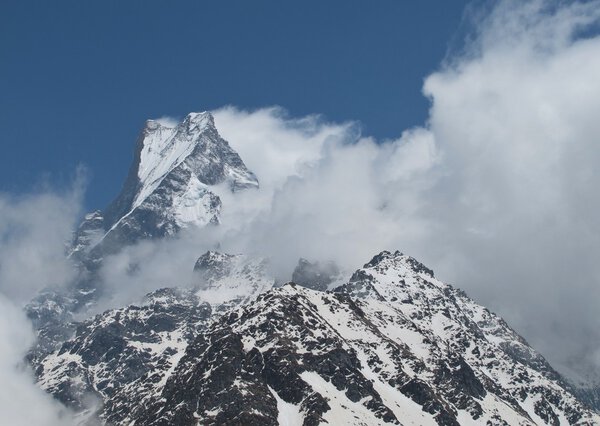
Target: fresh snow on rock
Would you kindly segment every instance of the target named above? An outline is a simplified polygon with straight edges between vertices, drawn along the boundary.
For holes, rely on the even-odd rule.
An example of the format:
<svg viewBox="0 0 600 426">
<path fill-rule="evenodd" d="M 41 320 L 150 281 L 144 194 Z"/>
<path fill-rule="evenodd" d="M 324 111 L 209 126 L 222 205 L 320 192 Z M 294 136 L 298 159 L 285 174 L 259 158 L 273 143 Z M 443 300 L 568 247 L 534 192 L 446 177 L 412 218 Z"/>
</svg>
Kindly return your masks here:
<svg viewBox="0 0 600 426">
<path fill-rule="evenodd" d="M 245 255 L 232 255 L 224 254 L 213 251 L 209 251 L 199 258 L 194 268 L 197 289 L 196 296 L 212 305 L 215 310 L 219 311 L 248 302 L 254 299 L 260 294 L 272 288 L 276 282 L 269 272 L 269 263 L 267 259 L 250 257 Z"/>
<path fill-rule="evenodd" d="M 179 424 L 247 424 L 278 425 L 286 421 L 310 425 L 327 424 L 489 425 L 598 424 L 600 418 L 577 399 L 555 371 L 500 318 L 475 303 L 460 291 L 434 278 L 433 272 L 415 260 L 400 253 L 383 252 L 354 274 L 349 283 L 331 292 L 321 292 L 291 284 L 263 293 L 255 300 L 220 316 L 191 343 L 159 395 L 149 402 L 139 419 L 141 424 L 156 425 Z"/>
<path fill-rule="evenodd" d="M 121 192 L 105 210 L 87 214 L 79 227 L 67 251 L 77 270 L 77 278 L 63 289 L 46 290 L 28 305 L 27 311 L 39 333 L 39 343 L 33 351 L 35 360 L 57 347 L 74 332 L 71 319 L 74 314 L 81 316 L 103 295 L 104 286 L 102 274 L 98 273 L 105 257 L 141 240 L 173 236 L 183 228 L 212 226 L 220 223 L 222 201 L 218 194 L 229 190 L 235 195 L 227 198 L 235 201 L 236 192 L 258 188 L 258 181 L 239 156 L 219 134 L 210 112 L 190 113 L 183 121 L 169 128 L 156 121 L 149 120 L 139 136 L 129 174 Z M 52 304 L 56 309 L 47 309 Z"/>
<path fill-rule="evenodd" d="M 149 295 L 143 304 L 107 312 L 79 325 L 75 336 L 43 360 L 38 367 L 40 386 L 79 412 L 85 423 L 98 418 L 103 422 L 119 424 L 167 425 L 224 424 L 296 425 L 340 424 L 359 425 L 397 424 L 408 425 L 596 425 L 600 417 L 584 405 L 551 366 L 499 317 L 471 300 L 464 293 L 436 279 L 432 271 L 411 257 L 398 253 L 382 252 L 353 274 L 349 282 L 333 291 L 319 291 L 293 284 L 275 288 L 265 260 L 210 251 L 201 256 L 195 264 L 196 286 L 189 290 L 163 289 Z M 99 405 L 91 408 L 86 403 L 92 394 Z"/>
<path fill-rule="evenodd" d="M 273 287 L 275 281 L 268 275 L 267 262 L 263 259 L 254 259 L 247 256 L 226 254 L 210 251 L 199 257 L 195 267 L 196 286 L 189 289 L 167 288 L 148 294 L 141 304 L 107 311 L 76 326 L 75 336 L 67 339 L 60 347 L 40 360 L 37 369 L 40 386 L 71 408 L 79 412 L 83 422 L 92 422 L 97 417 L 106 422 L 117 424 L 130 421 L 147 399 L 160 392 L 184 353 L 189 342 L 206 327 L 209 321 L 232 307 L 254 300 L 261 293 Z"/>
<path fill-rule="evenodd" d="M 253 173 L 249 171 L 240 157 L 218 133 L 212 115 L 208 112 L 188 114 L 183 121 L 171 128 L 152 120 L 148 120 L 138 140 L 133 163 L 121 193 L 102 213 L 97 213 L 99 219 L 94 222 L 95 230 L 94 238 L 82 235 L 91 225 L 86 225 L 75 237 L 76 246 L 74 250 L 88 252 L 94 258 L 101 258 L 103 254 L 115 252 L 142 239 L 161 237 L 173 235 L 183 228 L 192 226 L 201 227 L 219 223 L 222 202 L 214 188 L 224 186 L 233 192 L 258 188 L 258 181 Z M 101 238 L 97 237 L 98 230 L 102 230 Z M 84 224 L 90 222 L 87 218 Z"/>
</svg>

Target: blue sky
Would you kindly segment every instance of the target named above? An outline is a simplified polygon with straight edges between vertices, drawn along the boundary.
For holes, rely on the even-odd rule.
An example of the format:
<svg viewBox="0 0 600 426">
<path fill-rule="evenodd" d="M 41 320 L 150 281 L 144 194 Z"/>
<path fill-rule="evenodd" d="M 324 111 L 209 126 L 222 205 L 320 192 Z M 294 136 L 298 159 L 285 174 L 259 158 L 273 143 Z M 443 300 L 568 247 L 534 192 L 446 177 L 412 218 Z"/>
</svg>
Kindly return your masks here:
<svg viewBox="0 0 600 426">
<path fill-rule="evenodd" d="M 438 67 L 461 23 L 465 1 L 386 1 L 372 2 L 344 1 L 276 2 L 272 1 L 174 2 L 158 1 L 46 2 L 7 0 L 0 7 L 0 118 L 2 153 L 0 160 L 0 192 L 22 193 L 48 181 L 55 186 L 69 182 L 78 164 L 85 164 L 91 173 L 86 203 L 88 208 L 103 208 L 119 190 L 131 160 L 134 141 L 145 119 L 163 116 L 182 116 L 191 111 L 213 109 L 229 104 L 250 109 L 273 105 L 283 106 L 293 117 L 319 112 L 332 121 L 360 120 L 365 133 L 381 139 L 398 137 L 405 128 L 421 124 L 427 117 L 428 102 L 421 93 L 423 79 Z"/>
</svg>

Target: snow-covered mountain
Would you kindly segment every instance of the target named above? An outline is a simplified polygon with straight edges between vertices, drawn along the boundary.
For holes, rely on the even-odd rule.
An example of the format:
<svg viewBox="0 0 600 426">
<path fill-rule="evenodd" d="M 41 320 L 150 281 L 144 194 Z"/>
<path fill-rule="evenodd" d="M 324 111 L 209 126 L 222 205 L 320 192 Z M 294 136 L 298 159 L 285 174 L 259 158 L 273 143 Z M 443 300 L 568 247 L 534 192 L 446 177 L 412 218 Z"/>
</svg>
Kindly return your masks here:
<svg viewBox="0 0 600 426">
<path fill-rule="evenodd" d="M 107 253 L 113 253 L 123 247 L 143 239 L 171 236 L 181 229 L 191 226 L 201 227 L 219 223 L 222 202 L 218 192 L 225 190 L 236 192 L 259 187 L 256 175 L 249 171 L 240 157 L 219 134 L 215 126 L 214 119 L 210 112 L 190 113 L 182 122 L 172 128 L 153 120 L 148 120 L 137 141 L 132 165 L 122 191 L 104 212 L 95 212 L 87 216 L 75 234 L 72 255 L 76 257 L 85 257 L 91 253 L 93 258 L 98 258 Z"/>
<path fill-rule="evenodd" d="M 141 240 L 174 236 L 182 228 L 211 226 L 219 224 L 222 202 L 219 194 L 223 191 L 237 192 L 258 189 L 258 180 L 246 166 L 241 158 L 219 134 L 210 112 L 189 113 L 177 126 L 167 126 L 154 120 L 147 121 L 135 145 L 134 158 L 121 192 L 105 210 L 92 212 L 86 216 L 75 233 L 68 252 L 79 272 L 76 279 L 65 288 L 43 292 L 27 306 L 27 313 L 40 333 L 35 358 L 58 345 L 74 332 L 72 325 L 73 313 L 84 314 L 103 295 L 104 285 L 98 271 L 105 257 Z"/>
<path fill-rule="evenodd" d="M 233 268 L 229 262 L 236 257 L 210 252 L 200 258 L 203 285 L 191 290 L 162 290 L 150 296 L 143 306 L 109 311 L 79 326 L 76 336 L 43 361 L 38 371 L 41 386 L 75 408 L 85 406 L 85 395 L 94 394 L 101 403 L 99 411 L 102 420 L 120 424 L 161 425 L 214 424 L 353 424 L 454 425 L 465 424 L 518 425 L 599 424 L 600 418 L 576 398 L 569 387 L 549 364 L 499 317 L 471 300 L 462 292 L 436 279 L 430 269 L 402 253 L 382 252 L 354 274 L 348 283 L 331 291 L 318 291 L 291 283 L 265 291 L 254 283 L 269 281 L 260 269 Z M 202 299 L 211 289 L 233 295 L 226 309 Z M 219 291 L 237 282 L 234 293 Z"/>
<path fill-rule="evenodd" d="M 134 425 L 365 425 L 388 424 L 417 425 L 529 425 L 600 425 L 600 415 L 588 407 L 599 405 L 598 391 L 574 389 L 522 338 L 499 317 L 471 300 L 461 291 L 436 279 L 430 269 L 403 253 L 382 252 L 351 275 L 345 275 L 333 262 L 300 260 L 289 278 L 292 282 L 282 286 L 273 278 L 271 260 L 245 254 L 203 253 L 189 269 L 194 271 L 192 283 L 165 283 L 171 287 L 154 290 L 137 304 L 121 307 L 84 319 L 103 291 L 98 269 L 105 257 L 144 239 L 169 238 L 185 227 L 219 226 L 223 191 L 258 190 L 258 180 L 217 131 L 211 114 L 192 113 L 173 128 L 150 119 L 138 139 L 133 163 L 121 193 L 105 211 L 88 213 L 74 236 L 69 255 L 81 273 L 68 289 L 43 291 L 26 308 L 38 332 L 38 342 L 29 355 L 40 386 L 77 413 L 81 424 Z"/>
<path fill-rule="evenodd" d="M 210 304 L 214 312 L 221 313 L 232 307 L 238 306 L 254 299 L 260 294 L 271 289 L 277 283 L 270 273 L 268 260 L 263 258 L 257 258 L 244 255 L 235 255 L 225 254 L 213 251 L 208 251 L 197 260 L 194 266 L 194 271 L 196 279 L 195 286 L 195 294 L 202 300 Z"/>
<path fill-rule="evenodd" d="M 69 339 L 57 350 L 36 363 L 40 386 L 60 401 L 77 412 L 82 424 L 94 424 L 97 416 L 108 424 L 124 424 L 123 420 L 132 415 L 131 411 L 144 404 L 145 398 L 161 390 L 170 372 L 184 353 L 189 340 L 210 320 L 212 312 L 210 304 L 201 301 L 190 290 L 174 289 L 160 289 L 148 295 L 142 303 L 108 311 L 77 325 L 75 335 Z"/>
</svg>

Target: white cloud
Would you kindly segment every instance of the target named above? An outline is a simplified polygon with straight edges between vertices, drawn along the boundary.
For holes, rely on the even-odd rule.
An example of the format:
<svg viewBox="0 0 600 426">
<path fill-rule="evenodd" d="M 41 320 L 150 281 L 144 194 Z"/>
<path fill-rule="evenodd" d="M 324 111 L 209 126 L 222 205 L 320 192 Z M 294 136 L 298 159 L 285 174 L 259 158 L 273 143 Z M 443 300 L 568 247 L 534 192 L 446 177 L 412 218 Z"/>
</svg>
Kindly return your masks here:
<svg viewBox="0 0 600 426">
<path fill-rule="evenodd" d="M 357 123 L 329 123 L 317 116 L 290 118 L 278 107 L 245 112 L 230 106 L 214 112 L 218 129 L 260 179 L 261 189 L 232 195 L 223 190 L 223 225 L 215 229 L 186 233 L 173 240 L 140 244 L 106 260 L 103 271 L 107 284 L 117 291 L 116 303 L 130 302 L 155 288 L 190 283 L 193 263 L 202 252 L 219 244 L 224 251 L 258 253 L 272 258 L 279 274 L 288 276 L 299 257 L 335 260 L 346 268 L 356 268 L 382 249 L 401 249 L 435 268 L 441 278 L 462 287 L 478 300 L 502 314 L 556 365 L 575 376 L 600 370 L 600 319 L 596 313 L 600 302 L 600 228 L 599 209 L 600 119 L 600 38 L 587 30 L 600 19 L 600 2 L 551 3 L 539 1 L 504 1 L 475 22 L 473 38 L 463 51 L 426 79 L 423 92 L 432 102 L 427 124 L 404 132 L 398 140 L 381 142 L 360 135 Z M 50 192 L 18 197 L 0 194 L 0 382 L 0 410 L 7 424 L 57 425 L 70 422 L 69 415 L 33 384 L 32 373 L 22 367 L 22 357 L 33 340 L 31 329 L 18 306 L 42 287 L 66 283 L 73 272 L 64 257 L 64 246 L 79 210 L 81 190 L 61 194 Z M 174 125 L 174 118 L 160 117 L 161 124 Z"/>
<path fill-rule="evenodd" d="M 35 334 L 21 306 L 43 287 L 64 285 L 73 275 L 73 270 L 65 256 L 65 245 L 69 239 L 79 211 L 82 191 L 81 179 L 77 179 L 73 188 L 63 193 L 48 191 L 17 197 L 0 193 L 0 384 L 0 416 L 2 424 L 21 426 L 30 425 L 53 426 L 74 424 L 70 413 L 35 384 L 33 375 L 23 359 L 35 340 Z"/>
<path fill-rule="evenodd" d="M 50 191 L 18 196 L 0 194 L 0 291 L 12 300 L 19 302 L 28 301 L 39 289 L 50 286 L 62 285 L 72 277 L 73 271 L 71 264 L 65 257 L 65 250 L 80 211 L 82 190 L 79 179 L 75 186 L 66 193 L 58 193 Z"/>
<path fill-rule="evenodd" d="M 170 128 L 176 127 L 178 123 L 179 124 L 180 120 L 178 118 L 169 116 L 162 116 L 153 120 L 157 122 L 163 126 Z"/>
<path fill-rule="evenodd" d="M 436 190 L 425 195 L 435 208 L 429 218 L 441 228 L 447 251 L 436 262 L 445 262 L 445 274 L 489 305 L 495 306 L 546 355 L 559 366 L 571 365 L 576 358 L 583 371 L 600 367 L 587 357 L 589 340 L 600 342 L 598 318 L 595 312 L 600 300 L 600 271 L 594 260 L 600 254 L 599 223 L 595 211 L 600 207 L 596 189 L 600 183 L 597 168 L 600 158 L 598 109 L 600 102 L 600 37 L 578 38 L 588 24 L 597 23 L 600 16 L 600 2 L 563 4 L 549 9 L 547 2 L 508 2 L 503 3 L 479 25 L 480 36 L 463 57 L 454 60 L 453 65 L 427 77 L 424 91 L 432 100 L 429 128 L 444 160 L 440 166 L 443 176 Z"/>
<path fill-rule="evenodd" d="M 25 364 L 23 357 L 34 341 L 34 334 L 30 324 L 22 311 L 0 293 L 0 384 L 0 417 L 2 424 L 14 426 L 28 426 L 32 425 L 45 426 L 62 426 L 75 424 L 69 412 L 34 383 L 33 374 Z"/>
</svg>

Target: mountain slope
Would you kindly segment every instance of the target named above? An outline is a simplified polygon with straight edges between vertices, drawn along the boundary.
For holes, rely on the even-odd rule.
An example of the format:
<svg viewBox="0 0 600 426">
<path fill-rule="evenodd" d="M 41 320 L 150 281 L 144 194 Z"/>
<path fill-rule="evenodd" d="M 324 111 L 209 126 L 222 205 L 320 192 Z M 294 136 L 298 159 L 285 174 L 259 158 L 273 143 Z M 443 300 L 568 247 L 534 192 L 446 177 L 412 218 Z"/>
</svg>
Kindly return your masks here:
<svg viewBox="0 0 600 426">
<path fill-rule="evenodd" d="M 437 280 L 431 270 L 403 253 L 382 252 L 347 279 L 334 263 L 300 260 L 292 275 L 293 282 L 280 288 L 272 276 L 268 259 L 206 251 L 193 266 L 195 281 L 185 288 L 164 288 L 148 294 L 139 304 L 113 309 L 81 321 L 74 320 L 88 313 L 103 292 L 99 269 L 105 257 L 141 240 L 173 236 L 183 228 L 219 225 L 222 204 L 220 194 L 259 188 L 257 179 L 234 150 L 219 135 L 210 113 L 193 113 L 173 127 L 149 120 L 138 140 L 134 160 L 122 192 L 105 211 L 88 214 L 74 236 L 69 255 L 80 270 L 79 278 L 65 291 L 44 291 L 26 309 L 38 332 L 38 343 L 29 356 L 41 387 L 78 413 L 82 424 L 177 425 L 198 424 L 258 425 L 377 424 L 427 425 L 487 424 L 491 425 L 600 424 L 600 417 L 585 406 L 598 403 L 598 391 L 576 392 L 533 348 L 501 319 L 454 288 Z"/>
<path fill-rule="evenodd" d="M 74 337 L 66 341 L 60 349 L 41 360 L 36 371 L 41 387 L 67 406 L 77 412 L 82 420 L 93 423 L 96 415 L 109 424 L 118 424 L 129 415 L 131 410 L 141 405 L 147 395 L 161 389 L 170 370 L 174 368 L 183 354 L 189 340 L 201 330 L 209 320 L 212 312 L 209 304 L 202 302 L 189 291 L 174 289 L 162 289 L 148 295 L 143 304 L 108 311 L 78 325 Z"/>
<path fill-rule="evenodd" d="M 218 192 L 224 190 L 235 192 L 258 187 L 258 181 L 253 173 L 249 171 L 240 157 L 218 133 L 212 115 L 208 112 L 189 114 L 181 123 L 171 128 L 152 120 L 147 122 L 136 144 L 134 159 L 122 191 L 103 213 L 97 212 L 86 217 L 75 236 L 72 256 L 83 257 L 91 251 L 93 259 L 107 253 L 113 253 L 123 247 L 143 239 L 174 235 L 178 230 L 191 226 L 204 226 L 218 223 L 222 204 Z"/>
<path fill-rule="evenodd" d="M 83 313 L 103 295 L 104 288 L 99 270 L 105 257 L 141 240 L 172 236 L 183 228 L 212 226 L 219 223 L 222 203 L 218 194 L 224 191 L 236 192 L 258 188 L 258 181 L 240 157 L 218 133 L 212 115 L 208 112 L 188 114 L 182 122 L 171 127 L 152 120 L 148 120 L 137 141 L 132 165 L 121 192 L 105 211 L 97 211 L 86 215 L 73 237 L 68 253 L 78 271 L 77 278 L 65 288 L 46 291 L 36 297 L 26 308 L 28 315 L 33 321 L 40 338 L 32 356 L 35 360 L 57 347 L 74 332 L 71 322 L 73 313 Z"/>
<path fill-rule="evenodd" d="M 77 325 L 75 335 L 67 338 L 60 348 L 36 361 L 40 386 L 66 405 L 77 412 L 84 421 L 92 422 L 96 417 L 109 424 L 127 424 L 134 418 L 149 398 L 161 391 L 170 373 L 184 353 L 186 347 L 207 325 L 210 321 L 230 308 L 250 301 L 274 286 L 274 280 L 269 276 L 265 260 L 239 255 L 231 255 L 210 251 L 199 258 L 195 266 L 196 287 L 192 288 L 166 288 L 150 293 L 141 304 L 107 311 Z"/>
<path fill-rule="evenodd" d="M 329 294 L 291 285 L 262 294 L 257 301 L 221 318 L 191 344 L 160 396 L 140 419 L 140 424 L 281 424 L 292 419 L 298 424 L 438 424 L 447 425 L 470 424 L 596 424 L 600 419 L 579 403 L 544 359 L 498 317 L 470 300 L 461 292 L 436 280 L 430 270 L 407 256 L 383 252 L 356 273 L 350 283 Z"/>
<path fill-rule="evenodd" d="M 184 350 L 180 348 L 177 353 L 178 362 L 154 363 L 152 373 L 160 378 L 160 387 L 137 387 L 140 398 L 122 398 L 121 412 L 127 413 L 127 420 L 143 425 L 230 424 L 250 425 L 303 424 L 345 424 L 462 425 L 467 424 L 518 425 L 599 424 L 600 417 L 581 404 L 550 365 L 499 317 L 472 301 L 462 292 L 435 279 L 432 272 L 417 261 L 400 253 L 382 252 L 355 273 L 349 282 L 331 292 L 321 292 L 291 284 L 262 293 L 257 299 L 247 298 L 240 307 L 227 310 L 195 329 L 197 333 Z M 200 263 L 217 267 L 209 275 L 223 280 L 227 275 L 228 256 L 208 253 Z M 42 373 L 41 381 L 48 390 L 52 374 Z M 156 330 L 149 326 L 143 334 L 153 336 Z M 106 393 L 107 406 L 114 404 L 112 395 Z M 73 342 L 63 346 L 73 352 Z M 93 342 L 84 333 L 78 338 Z M 53 366 L 57 361 L 47 361 L 46 365 Z"/>
</svg>

